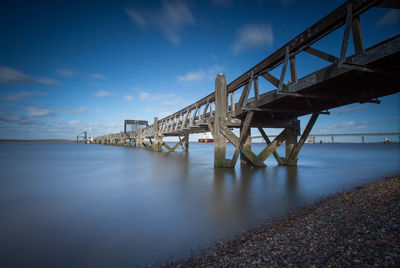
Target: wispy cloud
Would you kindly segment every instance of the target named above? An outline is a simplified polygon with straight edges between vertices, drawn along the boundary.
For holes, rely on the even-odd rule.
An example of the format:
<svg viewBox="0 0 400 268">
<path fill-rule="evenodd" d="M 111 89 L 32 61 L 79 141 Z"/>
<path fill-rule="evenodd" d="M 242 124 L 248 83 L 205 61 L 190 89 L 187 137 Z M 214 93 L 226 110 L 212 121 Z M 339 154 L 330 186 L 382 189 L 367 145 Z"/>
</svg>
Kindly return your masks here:
<svg viewBox="0 0 400 268">
<path fill-rule="evenodd" d="M 143 28 L 150 26 L 157 28 L 172 44 L 177 45 L 180 43 L 182 33 L 185 28 L 195 22 L 195 19 L 186 2 L 177 0 L 170 1 L 162 1 L 161 6 L 157 9 L 130 7 L 132 8 L 126 8 L 125 11 L 133 22 L 140 27 Z"/>
<path fill-rule="evenodd" d="M 125 95 L 124 98 L 124 100 L 128 101 L 132 101 L 134 99 L 132 95 Z"/>
<path fill-rule="evenodd" d="M 16 114 L 12 114 L 1 112 L 0 113 L 0 122 L 1 124 L 6 123 L 11 123 L 20 121 L 22 117 L 21 116 Z"/>
<path fill-rule="evenodd" d="M 93 73 L 89 75 L 91 78 L 104 80 L 105 78 L 106 80 L 106 76 L 103 75 L 98 73 Z"/>
<path fill-rule="evenodd" d="M 369 106 L 358 106 L 356 107 L 347 107 L 341 108 L 334 112 L 336 114 L 341 114 L 354 113 L 369 109 Z"/>
<path fill-rule="evenodd" d="M 107 97 L 114 96 L 115 94 L 111 92 L 102 90 L 95 92 L 95 96 L 98 97 Z"/>
<path fill-rule="evenodd" d="M 6 102 L 15 102 L 24 99 L 34 98 L 35 97 L 48 95 L 47 93 L 43 92 L 21 92 L 19 93 L 14 94 L 7 96 L 0 100 Z"/>
<path fill-rule="evenodd" d="M 215 79 L 216 75 L 224 69 L 222 66 L 216 65 L 212 67 L 204 70 L 205 69 L 199 69 L 196 71 L 192 71 L 185 74 L 177 77 L 180 82 L 191 82 L 202 81 L 206 79 L 211 80 Z"/>
<path fill-rule="evenodd" d="M 182 82 L 186 82 L 199 81 L 203 80 L 205 78 L 205 74 L 204 70 L 197 70 L 199 71 L 189 72 L 182 76 L 178 76 L 178 80 Z"/>
<path fill-rule="evenodd" d="M 76 125 L 82 122 L 79 120 L 71 120 L 73 121 L 69 121 L 68 124 L 71 125 Z"/>
<path fill-rule="evenodd" d="M 147 22 L 144 16 L 137 11 L 133 9 L 129 8 L 126 8 L 125 11 L 133 22 L 139 26 L 141 27 L 145 27 L 147 26 Z"/>
<path fill-rule="evenodd" d="M 139 99 L 142 100 L 146 100 L 150 98 L 150 94 L 147 92 L 140 92 L 139 95 Z"/>
<path fill-rule="evenodd" d="M 57 85 L 61 84 L 57 81 L 52 79 L 47 78 L 33 77 L 22 72 L 7 66 L 4 66 L 0 65 L 0 82 L 5 83 L 11 83 L 32 84 L 37 84 L 50 86 L 53 85 Z"/>
<path fill-rule="evenodd" d="M 333 130 L 356 130 L 365 129 L 368 125 L 372 125 L 372 123 L 367 121 L 356 122 L 354 121 L 346 121 L 341 123 L 320 128 L 321 132 L 327 132 Z"/>
<path fill-rule="evenodd" d="M 147 92 L 143 91 L 139 92 L 138 98 L 143 101 L 146 100 L 153 100 L 151 101 L 159 100 L 163 98 L 170 98 L 175 96 L 176 95 L 171 93 L 167 94 L 160 94 L 162 93 L 156 94 L 151 94 Z"/>
<path fill-rule="evenodd" d="M 240 27 L 237 31 L 237 36 L 232 46 L 232 49 L 235 54 L 237 54 L 243 51 L 255 48 L 266 47 L 271 47 L 273 43 L 274 39 L 273 31 L 271 25 L 267 24 L 247 24 Z"/>
<path fill-rule="evenodd" d="M 67 113 L 71 115 L 76 114 L 80 114 L 86 112 L 88 109 L 85 107 L 81 107 L 79 108 L 78 108 L 72 111 L 70 111 Z"/>
<path fill-rule="evenodd" d="M 26 109 L 26 110 L 29 116 L 36 117 L 40 117 L 44 116 L 55 115 L 55 111 L 54 111 L 40 107 L 30 107 Z"/>
<path fill-rule="evenodd" d="M 75 71 L 66 69 L 57 69 L 56 72 L 59 75 L 65 77 L 71 77 L 75 76 L 76 72 L 75 74 Z"/>
<path fill-rule="evenodd" d="M 176 99 L 172 100 L 166 100 L 162 102 L 161 102 L 159 107 L 163 109 L 168 109 L 172 107 L 181 106 L 185 106 L 190 104 L 189 102 L 181 100 L 182 99 Z"/>
<path fill-rule="evenodd" d="M 400 10 L 394 9 L 389 9 L 384 16 L 380 18 L 376 24 L 376 28 L 377 26 L 378 28 L 390 25 L 399 25 L 400 23 Z"/>
</svg>

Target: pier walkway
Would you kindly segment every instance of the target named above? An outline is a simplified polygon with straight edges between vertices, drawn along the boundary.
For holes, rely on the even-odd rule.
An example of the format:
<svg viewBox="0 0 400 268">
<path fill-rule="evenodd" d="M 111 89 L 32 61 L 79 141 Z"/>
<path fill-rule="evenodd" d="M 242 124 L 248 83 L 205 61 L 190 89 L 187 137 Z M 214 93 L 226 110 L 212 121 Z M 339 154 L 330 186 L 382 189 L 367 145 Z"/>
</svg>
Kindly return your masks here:
<svg viewBox="0 0 400 268">
<path fill-rule="evenodd" d="M 116 142 L 122 144 L 127 143 L 138 147 L 161 151 L 163 147 L 170 151 L 174 151 L 180 146 L 186 151 L 189 146 L 189 134 L 211 131 L 214 139 L 214 167 L 234 167 L 240 154 L 242 165 L 265 166 L 264 161 L 272 154 L 280 165 L 296 165 L 299 153 L 311 130 L 320 114 L 329 114 L 328 110 L 334 108 L 354 103 L 379 103 L 378 98 L 399 92 L 400 62 L 400 34 L 365 49 L 359 16 L 372 7 L 389 8 L 399 8 L 400 4 L 395 1 L 350 0 L 336 9 L 243 74 L 228 84 L 224 74 L 218 74 L 215 81 L 215 91 L 194 103 L 162 119 L 155 118 L 153 124 L 149 125 L 146 121 L 138 121 L 124 122 L 135 127 L 133 131 L 106 135 L 95 138 L 95 142 L 100 143 Z M 328 66 L 302 77 L 298 77 L 296 56 L 301 53 L 311 54 L 328 62 Z M 342 41 L 337 44 L 340 49 L 340 55 L 335 56 L 313 47 L 314 44 L 344 25 Z M 257 155 L 251 151 L 251 128 L 257 128 L 268 145 Z M 271 141 L 263 128 L 283 128 L 282 132 Z M 274 90 L 264 92 L 259 86 L 259 79 L 264 79 L 274 86 Z M 226 139 L 236 147 L 232 158 L 226 160 Z M 172 148 L 162 140 L 168 136 L 178 136 L 180 141 Z M 297 117 L 311 115 L 310 119 L 302 133 L 300 133 L 300 122 Z M 350 34 L 353 39 L 355 54 L 347 56 Z M 276 149 L 285 142 L 286 149 L 284 158 L 278 155 Z M 275 77 L 270 72 L 277 68 L 281 68 L 280 77 Z M 239 137 L 231 130 L 238 127 L 240 131 Z M 239 101 L 235 102 L 235 95 L 240 96 Z M 290 75 L 290 81 L 286 77 Z"/>
</svg>

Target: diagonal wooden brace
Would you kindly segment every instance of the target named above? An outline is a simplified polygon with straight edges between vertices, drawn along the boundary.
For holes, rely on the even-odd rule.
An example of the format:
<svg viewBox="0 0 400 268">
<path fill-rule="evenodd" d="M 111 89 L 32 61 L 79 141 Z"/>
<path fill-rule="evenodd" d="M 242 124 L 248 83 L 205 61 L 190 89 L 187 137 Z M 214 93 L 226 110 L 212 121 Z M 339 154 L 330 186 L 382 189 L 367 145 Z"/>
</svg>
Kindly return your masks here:
<svg viewBox="0 0 400 268">
<path fill-rule="evenodd" d="M 220 133 L 232 143 L 235 147 L 239 147 L 239 138 L 226 126 L 224 126 L 220 128 Z M 264 167 L 266 166 L 263 161 L 258 158 L 252 151 L 247 149 L 243 149 L 242 152 L 254 166 L 260 167 Z M 232 160 L 227 161 L 230 167 L 234 167 L 233 163 L 232 162 L 231 164 Z"/>
<path fill-rule="evenodd" d="M 297 163 L 297 157 L 308 136 L 316 121 L 319 115 L 319 113 L 313 113 L 311 117 L 300 139 L 295 146 L 292 151 L 290 155 L 287 159 L 285 164 L 288 165 L 296 165 Z"/>
<path fill-rule="evenodd" d="M 267 144 L 268 146 L 271 143 L 270 139 L 268 137 L 262 127 L 258 127 L 258 129 L 260 132 L 262 136 Z M 273 155 L 279 165 L 282 165 L 283 163 L 283 162 L 279 155 L 276 151 L 276 149 L 273 153 Z"/>
<path fill-rule="evenodd" d="M 259 153 L 258 158 L 264 161 L 274 152 L 275 152 L 278 147 L 286 140 L 287 136 L 287 129 L 285 129 L 269 144 Z"/>
<path fill-rule="evenodd" d="M 169 152 L 173 152 L 184 142 L 185 142 L 186 139 L 184 138 L 182 139 L 171 148 L 167 143 L 163 142 L 162 144 Z"/>
<path fill-rule="evenodd" d="M 243 127 L 239 140 L 239 144 L 236 148 L 232 159 L 232 165 L 234 166 L 236 164 L 239 154 L 242 150 L 244 144 L 247 139 L 249 132 L 250 125 L 254 112 L 252 111 L 248 113 L 247 113 L 243 126 Z"/>
</svg>

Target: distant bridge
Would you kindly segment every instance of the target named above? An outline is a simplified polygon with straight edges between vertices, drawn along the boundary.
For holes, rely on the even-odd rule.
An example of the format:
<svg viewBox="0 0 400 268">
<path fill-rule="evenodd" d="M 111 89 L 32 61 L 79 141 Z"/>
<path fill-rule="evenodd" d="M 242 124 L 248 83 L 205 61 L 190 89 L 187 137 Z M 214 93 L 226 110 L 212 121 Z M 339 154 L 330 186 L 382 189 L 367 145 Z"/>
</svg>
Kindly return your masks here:
<svg viewBox="0 0 400 268">
<path fill-rule="evenodd" d="M 270 55 L 228 84 L 224 74 L 218 74 L 215 81 L 215 91 L 194 103 L 162 119 L 155 118 L 152 125 L 142 124 L 132 131 L 106 135 L 94 139 L 96 143 L 126 144 L 158 151 L 164 147 L 169 151 L 174 151 L 180 146 L 185 150 L 189 149 L 188 134 L 210 131 L 214 138 L 214 167 L 234 167 L 241 154 L 241 165 L 265 166 L 264 161 L 272 154 L 280 165 L 296 165 L 299 153 L 318 117 L 330 109 L 354 103 L 379 103 L 378 98 L 399 92 L 400 62 L 400 36 L 396 35 L 365 49 L 360 21 L 360 15 L 373 7 L 400 8 L 400 1 L 384 0 L 349 0 Z M 330 65 L 300 78 L 297 74 L 296 56 L 300 53 L 310 55 L 323 59 Z M 337 44 L 340 49 L 340 55 L 335 56 L 313 47 L 314 44 L 342 26 L 344 27 L 342 41 Z M 257 155 L 251 151 L 251 128 L 257 128 L 268 145 Z M 271 142 L 263 128 L 283 128 L 284 130 Z M 259 86 L 259 79 L 264 79 L 275 87 L 275 89 L 264 93 Z M 300 122 L 297 118 L 311 113 L 311 117 L 300 137 Z M 236 147 L 232 159 L 226 159 L 226 139 Z M 177 136 L 181 140 L 171 148 L 163 139 L 167 136 Z M 355 54 L 350 56 L 347 55 L 350 32 L 353 39 Z M 276 150 L 284 141 L 286 148 L 284 157 L 279 156 Z M 279 79 L 270 72 L 281 65 L 281 73 Z M 240 137 L 236 136 L 230 129 L 240 128 Z M 290 82 L 285 81 L 287 69 L 290 69 Z M 240 99 L 236 104 L 234 94 L 240 94 Z"/>
<path fill-rule="evenodd" d="M 349 137 L 354 136 L 361 137 L 364 144 L 365 140 L 365 136 L 376 136 L 389 137 L 398 136 L 399 138 L 399 143 L 400 141 L 400 132 L 382 132 L 380 133 L 350 133 L 330 134 L 317 134 L 311 133 L 308 135 L 308 139 L 316 141 L 315 140 L 316 137 L 331 137 L 333 143 L 334 141 L 334 137 Z M 253 136 L 250 138 L 255 139 L 263 138 L 263 136 Z M 269 137 L 276 137 L 279 135 L 269 135 Z"/>
</svg>

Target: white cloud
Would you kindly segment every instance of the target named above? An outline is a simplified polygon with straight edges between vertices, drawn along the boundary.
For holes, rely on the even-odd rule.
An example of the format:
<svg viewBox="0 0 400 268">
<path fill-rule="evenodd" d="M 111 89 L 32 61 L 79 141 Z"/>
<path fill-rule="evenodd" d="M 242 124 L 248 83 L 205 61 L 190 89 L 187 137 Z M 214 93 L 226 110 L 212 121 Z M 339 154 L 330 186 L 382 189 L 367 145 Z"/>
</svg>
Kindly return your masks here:
<svg viewBox="0 0 400 268">
<path fill-rule="evenodd" d="M 0 64 L 0 82 L 7 83 L 18 83 L 31 84 L 52 85 L 59 85 L 58 81 L 47 78 L 33 77 L 26 74 L 22 72 L 7 66 L 1 66 Z"/>
<path fill-rule="evenodd" d="M 95 96 L 98 97 L 105 97 L 114 96 L 115 94 L 111 92 L 102 90 L 95 92 Z"/>
<path fill-rule="evenodd" d="M 140 92 L 139 93 L 138 98 L 143 101 L 145 100 L 156 101 L 154 100 L 159 100 L 165 98 L 171 98 L 175 96 L 176 95 L 172 93 L 164 94 L 159 93 L 157 94 L 151 94 L 147 92 L 143 91 L 142 91 Z"/>
<path fill-rule="evenodd" d="M 146 100 L 150 98 L 150 94 L 146 92 L 140 92 L 139 95 L 139 99 L 142 100 Z"/>
<path fill-rule="evenodd" d="M 274 39 L 273 31 L 271 25 L 267 24 L 247 24 L 240 27 L 237 32 L 237 37 L 232 46 L 232 49 L 235 54 L 237 54 L 245 50 L 254 48 L 267 47 L 271 47 L 273 43 Z"/>
<path fill-rule="evenodd" d="M 149 8 L 145 9 L 133 8 L 126 8 L 125 11 L 133 22 L 140 27 L 145 27 L 150 25 L 158 29 L 172 44 L 177 45 L 180 43 L 181 35 L 185 27 L 189 26 L 195 22 L 195 19 L 186 2 L 177 0 L 170 1 L 163 1 L 160 8 L 154 10 Z"/>
<path fill-rule="evenodd" d="M 180 76 L 177 77 L 180 82 L 191 82 L 202 81 L 206 79 L 211 80 L 215 79 L 217 73 L 221 72 L 224 68 L 218 65 L 209 68 L 205 70 L 201 69 L 194 71 L 189 72 L 184 75 Z"/>
<path fill-rule="evenodd" d="M 163 101 L 160 105 L 160 107 L 164 108 L 168 108 L 178 105 L 180 102 L 177 100 L 165 100 L 167 101 Z"/>
<path fill-rule="evenodd" d="M 203 70 L 199 70 L 194 72 L 189 72 L 182 76 L 178 76 L 178 80 L 182 82 L 200 81 L 204 79 L 205 75 L 205 72 Z"/>
<path fill-rule="evenodd" d="M 82 122 L 79 120 L 71 120 L 73 121 L 69 121 L 68 124 L 71 125 L 76 125 Z"/>
<path fill-rule="evenodd" d="M 125 95 L 124 98 L 126 101 L 132 101 L 133 100 L 133 96 L 131 95 Z"/>
<path fill-rule="evenodd" d="M 106 79 L 106 76 L 103 75 L 98 73 L 94 73 L 90 74 L 90 77 L 96 79 L 102 79 L 102 80 Z"/>
<path fill-rule="evenodd" d="M 341 114 L 354 113 L 365 110 L 369 108 L 369 106 L 359 106 L 355 107 L 347 107 L 341 108 L 334 112 L 336 114 Z"/>
<path fill-rule="evenodd" d="M 22 92 L 14 94 L 13 94 L 3 98 L 2 101 L 7 102 L 11 102 L 18 101 L 24 99 L 33 98 L 39 96 L 43 96 L 48 95 L 47 93 L 43 92 Z"/>
<path fill-rule="evenodd" d="M 150 108 L 151 109 L 146 109 L 146 113 L 150 113 L 155 112 L 155 110 Z"/>
<path fill-rule="evenodd" d="M 80 114 L 86 112 L 88 109 L 85 107 L 81 107 L 79 108 L 78 108 L 72 111 L 68 112 L 68 114 Z"/>
<path fill-rule="evenodd" d="M 72 77 L 76 74 L 75 73 L 73 70 L 63 69 L 57 69 L 56 72 L 59 75 L 66 77 Z"/>
<path fill-rule="evenodd" d="M 30 107 L 25 110 L 27 111 L 29 116 L 36 117 L 47 116 L 56 114 L 55 113 L 55 112 L 51 110 L 40 107 Z"/>
<path fill-rule="evenodd" d="M 373 124 L 367 121 L 356 122 L 354 121 L 344 121 L 346 122 L 341 122 L 341 123 L 329 126 L 320 128 L 320 129 L 322 132 L 326 132 L 337 129 L 352 130 L 356 130 L 365 129 L 367 126 Z"/>
<path fill-rule="evenodd" d="M 399 25 L 400 23 L 400 10 L 393 9 L 389 9 L 384 16 L 380 18 L 378 22 L 376 23 L 376 27 L 381 27 L 391 25 Z"/>
</svg>

